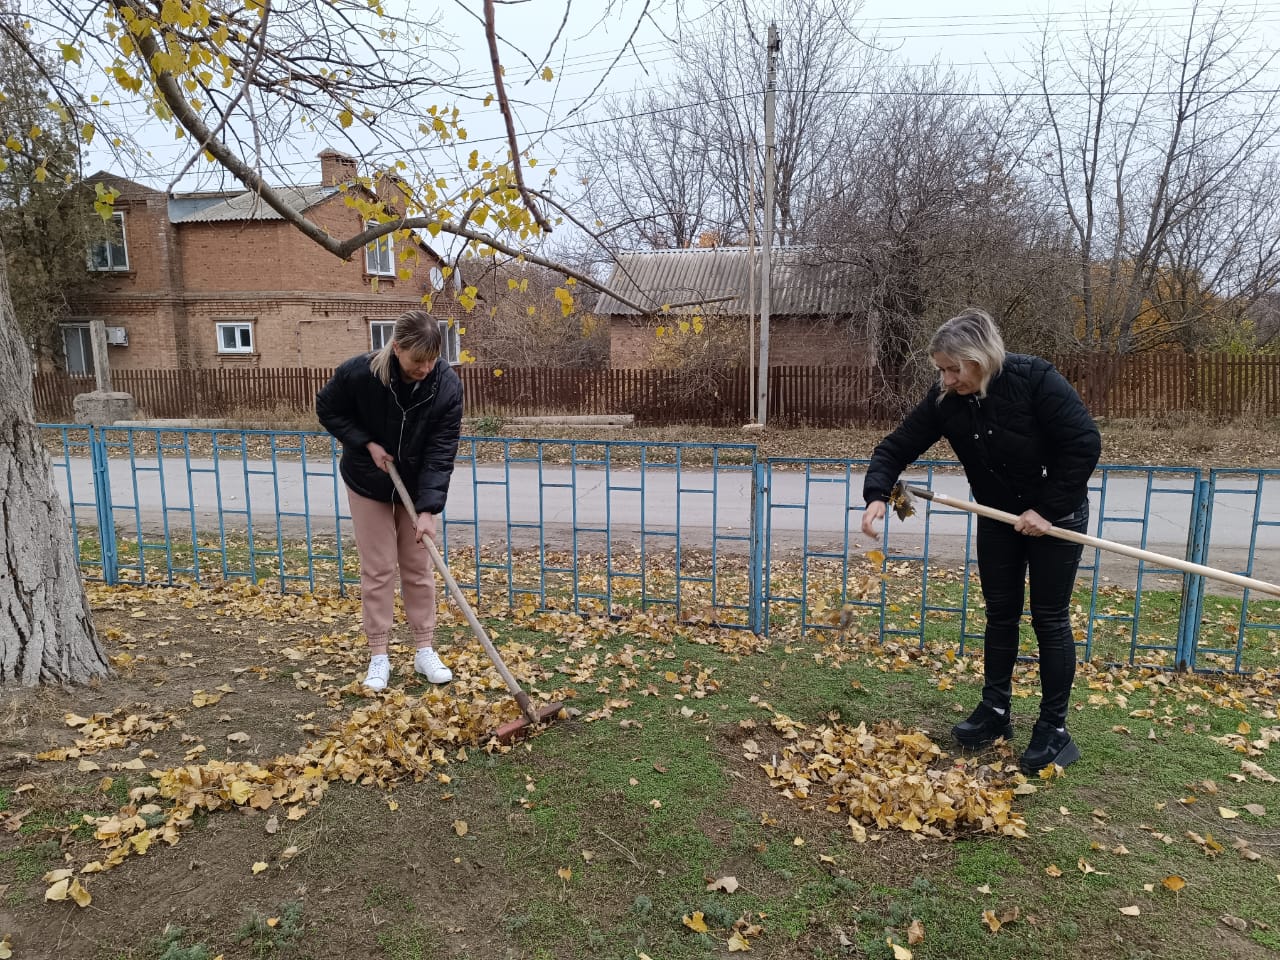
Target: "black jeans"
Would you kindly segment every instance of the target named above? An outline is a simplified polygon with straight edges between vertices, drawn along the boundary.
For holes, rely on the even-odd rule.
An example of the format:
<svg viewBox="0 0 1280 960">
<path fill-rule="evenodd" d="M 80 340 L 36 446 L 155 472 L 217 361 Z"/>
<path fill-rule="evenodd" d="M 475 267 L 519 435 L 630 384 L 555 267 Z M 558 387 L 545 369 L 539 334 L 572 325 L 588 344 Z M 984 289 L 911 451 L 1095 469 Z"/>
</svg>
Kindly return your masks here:
<svg viewBox="0 0 1280 960">
<path fill-rule="evenodd" d="M 1038 643 L 1042 694 L 1039 718 L 1059 727 L 1064 726 L 1076 667 L 1076 647 L 1069 616 L 1071 598 L 1083 546 L 1049 536 L 1036 537 L 1019 534 L 1010 524 L 981 517 L 977 520 L 977 553 L 979 577 L 986 606 L 987 620 L 984 641 L 984 702 L 1008 711 L 1011 703 L 1013 670 L 1017 659 L 1025 585 L 1029 578 L 1031 623 Z M 1090 508 L 1087 501 L 1072 514 L 1053 521 L 1056 527 L 1086 533 Z"/>
</svg>

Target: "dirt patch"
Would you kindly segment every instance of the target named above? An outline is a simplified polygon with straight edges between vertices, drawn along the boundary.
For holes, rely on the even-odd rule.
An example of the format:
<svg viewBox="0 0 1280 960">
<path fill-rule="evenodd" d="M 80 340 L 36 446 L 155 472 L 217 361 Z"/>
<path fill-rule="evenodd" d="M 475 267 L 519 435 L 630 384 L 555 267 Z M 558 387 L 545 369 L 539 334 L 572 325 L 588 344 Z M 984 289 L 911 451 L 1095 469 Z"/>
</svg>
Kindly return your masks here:
<svg viewBox="0 0 1280 960">
<path fill-rule="evenodd" d="M 433 777 L 389 792 L 339 781 L 297 821 L 288 820 L 279 806 L 261 811 L 246 805 L 208 814 L 198 811 L 174 848 L 160 843 L 101 875 L 81 875 L 94 898 L 87 908 L 44 903 L 46 872 L 65 865 L 76 870 L 102 855 L 90 821 L 132 808 L 129 792 L 155 783 L 151 772 L 218 761 L 269 764 L 275 757 L 294 755 L 363 704 L 360 694 L 346 692 L 361 675 L 368 655 L 350 619 L 307 615 L 308 598 L 272 597 L 232 588 L 199 591 L 95 591 L 95 619 L 118 676 L 75 689 L 6 690 L 0 751 L 10 761 L 0 772 L 0 939 L 11 934 L 16 958 L 151 957 L 160 952 L 150 947 L 170 924 L 184 928 L 181 944 L 204 943 L 227 957 L 303 955 L 364 958 L 395 947 L 411 957 L 414 942 L 449 942 L 474 956 L 503 957 L 506 939 L 492 912 L 520 900 L 519 882 L 503 869 L 501 835 L 473 844 L 457 834 L 454 822 L 503 823 L 510 812 L 496 797 L 467 800 Z M 245 599 L 262 605 L 261 615 L 245 621 Z M 412 693 L 428 686 L 402 675 L 397 682 Z M 411 660 L 411 650 L 393 645 L 393 655 L 401 665 Z"/>
</svg>

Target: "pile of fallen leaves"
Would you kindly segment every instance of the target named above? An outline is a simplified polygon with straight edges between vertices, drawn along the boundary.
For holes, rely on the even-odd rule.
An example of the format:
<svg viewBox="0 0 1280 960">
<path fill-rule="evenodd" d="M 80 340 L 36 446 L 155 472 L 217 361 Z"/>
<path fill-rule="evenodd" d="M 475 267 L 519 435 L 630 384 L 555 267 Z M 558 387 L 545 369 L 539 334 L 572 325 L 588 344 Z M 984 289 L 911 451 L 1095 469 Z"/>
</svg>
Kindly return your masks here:
<svg viewBox="0 0 1280 960">
<path fill-rule="evenodd" d="M 866 829 L 900 829 L 918 837 L 944 838 L 965 829 L 1014 837 L 1026 837 L 1026 820 L 1013 810 L 1014 789 L 991 767 L 949 763 L 947 755 L 926 734 L 890 722 L 852 727 L 833 722 L 811 729 L 782 714 L 774 714 L 771 726 L 788 741 L 779 755 L 760 764 L 773 787 L 809 808 L 824 807 L 828 812 L 847 812 L 849 826 L 857 843 L 879 838 Z M 754 740 L 742 744 L 748 760 L 759 760 L 762 752 Z"/>
</svg>

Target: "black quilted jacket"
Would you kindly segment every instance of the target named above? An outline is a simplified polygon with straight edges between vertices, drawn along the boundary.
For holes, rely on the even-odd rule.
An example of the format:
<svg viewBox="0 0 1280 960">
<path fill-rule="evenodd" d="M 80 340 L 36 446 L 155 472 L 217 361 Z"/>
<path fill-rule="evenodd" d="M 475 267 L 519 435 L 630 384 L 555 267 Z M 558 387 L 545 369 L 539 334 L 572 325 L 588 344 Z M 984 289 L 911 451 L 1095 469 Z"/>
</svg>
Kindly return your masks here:
<svg viewBox="0 0 1280 960">
<path fill-rule="evenodd" d="M 975 501 L 1016 514 L 1033 509 L 1052 523 L 1070 514 L 1086 500 L 1088 481 L 1101 455 L 1100 433 L 1076 391 L 1048 361 L 1035 357 L 1010 354 L 988 387 L 987 397 L 948 395 L 940 402 L 937 382 L 897 428 L 875 448 L 863 487 L 865 501 L 886 500 L 902 471 L 941 438 L 946 437 L 964 468 Z"/>
<path fill-rule="evenodd" d="M 463 405 L 462 385 L 459 376 L 442 360 L 422 382 L 403 380 L 393 356 L 391 385 L 384 385 L 370 370 L 371 354 L 363 354 L 344 362 L 317 395 L 316 408 L 319 420 L 343 445 L 340 469 L 344 481 L 359 495 L 382 502 L 394 502 L 397 496 L 389 475 L 374 465 L 365 444 L 376 441 L 392 455 L 417 511 L 438 514 L 444 509 L 459 442 Z"/>
</svg>

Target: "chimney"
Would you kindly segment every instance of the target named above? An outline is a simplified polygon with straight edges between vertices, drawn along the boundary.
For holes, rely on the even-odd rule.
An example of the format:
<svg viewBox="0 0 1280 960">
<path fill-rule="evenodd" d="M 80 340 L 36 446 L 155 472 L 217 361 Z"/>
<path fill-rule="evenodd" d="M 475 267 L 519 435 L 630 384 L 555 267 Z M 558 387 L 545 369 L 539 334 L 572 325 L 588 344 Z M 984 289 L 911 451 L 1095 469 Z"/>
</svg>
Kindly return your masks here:
<svg viewBox="0 0 1280 960">
<path fill-rule="evenodd" d="M 318 155 L 321 162 L 321 181 L 324 186 L 337 185 L 352 180 L 357 176 L 358 171 L 356 159 L 332 148 L 327 148 Z"/>
</svg>

